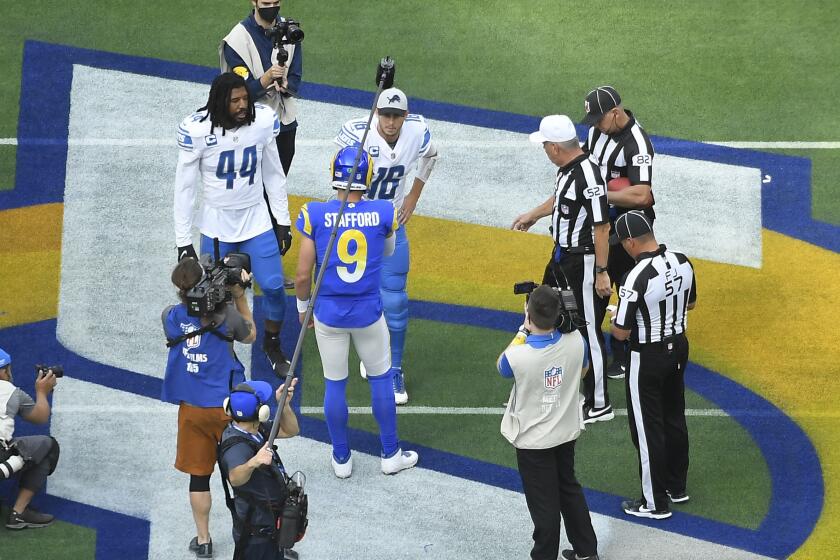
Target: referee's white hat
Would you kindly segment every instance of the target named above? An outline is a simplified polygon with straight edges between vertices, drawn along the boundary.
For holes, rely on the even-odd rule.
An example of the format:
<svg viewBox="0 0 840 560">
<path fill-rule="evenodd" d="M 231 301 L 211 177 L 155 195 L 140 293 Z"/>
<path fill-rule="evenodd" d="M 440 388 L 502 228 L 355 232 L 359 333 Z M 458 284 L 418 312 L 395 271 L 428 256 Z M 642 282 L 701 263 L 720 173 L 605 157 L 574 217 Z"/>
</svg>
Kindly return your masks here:
<svg viewBox="0 0 840 560">
<path fill-rule="evenodd" d="M 531 142 L 539 144 L 546 142 L 564 142 L 578 138 L 574 123 L 567 115 L 550 115 L 543 118 L 540 123 L 539 130 L 530 134 L 529 138 Z"/>
</svg>

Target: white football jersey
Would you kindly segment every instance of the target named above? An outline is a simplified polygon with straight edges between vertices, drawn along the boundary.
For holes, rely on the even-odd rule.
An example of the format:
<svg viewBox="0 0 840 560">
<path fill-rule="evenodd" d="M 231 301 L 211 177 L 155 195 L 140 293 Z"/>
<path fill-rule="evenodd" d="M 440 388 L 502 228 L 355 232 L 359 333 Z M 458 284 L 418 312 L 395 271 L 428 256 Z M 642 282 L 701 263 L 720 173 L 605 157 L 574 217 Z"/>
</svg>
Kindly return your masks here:
<svg viewBox="0 0 840 560">
<path fill-rule="evenodd" d="M 263 196 L 264 184 L 273 211 L 279 223 L 289 225 L 288 204 L 285 189 L 285 179 L 274 139 L 280 131 L 280 123 L 275 112 L 270 107 L 257 103 L 254 123 L 226 131 L 217 125 L 211 132 L 211 123 L 205 111 L 198 111 L 185 118 L 178 128 L 179 159 L 176 174 L 175 199 L 175 224 L 177 245 L 183 246 L 192 242 L 190 232 L 197 185 L 200 180 L 203 201 L 199 226 L 203 234 L 228 242 L 244 241 L 271 229 L 270 217 Z"/>
<path fill-rule="evenodd" d="M 416 166 L 418 160 L 427 154 L 431 146 L 431 134 L 424 118 L 417 114 L 408 114 L 401 129 L 399 137 L 393 149 L 379 133 L 377 127 L 378 121 L 375 115 L 371 122 L 371 129 L 367 136 L 364 147 L 374 161 L 375 169 L 370 189 L 367 194 L 368 198 L 392 200 L 397 209 L 401 208 L 405 194 L 405 185 L 408 175 Z M 340 147 L 359 145 L 366 127 L 367 118 L 358 118 L 345 123 L 335 141 Z"/>
</svg>

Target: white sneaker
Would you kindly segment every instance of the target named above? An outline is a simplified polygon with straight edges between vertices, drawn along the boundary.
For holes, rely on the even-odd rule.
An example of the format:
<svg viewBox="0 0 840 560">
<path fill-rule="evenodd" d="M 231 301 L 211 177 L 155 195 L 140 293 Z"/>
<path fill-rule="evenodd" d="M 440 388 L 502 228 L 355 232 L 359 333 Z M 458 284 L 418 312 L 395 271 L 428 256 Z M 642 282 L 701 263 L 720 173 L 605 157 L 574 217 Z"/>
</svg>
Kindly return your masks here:
<svg viewBox="0 0 840 560">
<path fill-rule="evenodd" d="M 400 368 L 395 368 L 393 379 L 395 402 L 398 405 L 404 405 L 409 401 L 405 384 L 404 374 Z"/>
<path fill-rule="evenodd" d="M 419 457 L 417 453 L 413 451 L 403 451 L 400 447 L 394 455 L 388 458 L 381 458 L 381 470 L 385 475 L 395 474 L 403 470 L 411 468 L 417 464 Z"/>
<path fill-rule="evenodd" d="M 359 368 L 360 366 L 360 375 L 363 379 L 367 379 L 367 374 L 366 369 L 363 362 L 360 361 Z"/>
<path fill-rule="evenodd" d="M 338 463 L 332 453 L 330 453 L 332 467 L 337 478 L 344 479 L 351 477 L 352 472 L 353 460 L 351 455 L 345 463 Z"/>
</svg>

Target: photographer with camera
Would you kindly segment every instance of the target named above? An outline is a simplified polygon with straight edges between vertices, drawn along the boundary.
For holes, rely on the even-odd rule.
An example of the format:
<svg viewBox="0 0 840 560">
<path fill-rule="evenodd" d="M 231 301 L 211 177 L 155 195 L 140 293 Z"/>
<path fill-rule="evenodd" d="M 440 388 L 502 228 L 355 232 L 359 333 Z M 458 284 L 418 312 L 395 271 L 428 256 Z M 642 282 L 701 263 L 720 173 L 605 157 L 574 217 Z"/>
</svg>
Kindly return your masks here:
<svg viewBox="0 0 840 560">
<path fill-rule="evenodd" d="M 181 303 L 165 308 L 161 318 L 169 352 L 161 400 L 179 405 L 176 469 L 190 475 L 189 496 L 197 533 L 188 546 L 200 558 L 212 558 L 212 541 L 209 534 L 209 516 L 211 501 L 209 481 L 216 462 L 217 444 L 229 420 L 222 406 L 231 388 L 245 381 L 243 365 L 234 353 L 233 340 L 252 345 L 256 337 L 252 314 L 245 295 L 245 286 L 250 285 L 250 277 L 245 266 L 225 269 L 218 266 L 209 269 L 190 257 L 180 260 L 171 274 L 172 283 L 177 287 Z M 240 282 L 231 286 L 231 273 L 238 274 Z"/>
<path fill-rule="evenodd" d="M 302 41 L 304 35 L 297 22 L 279 17 L 281 0 L 250 0 L 253 9 L 250 15 L 235 26 L 219 45 L 220 66 L 222 72 L 232 71 L 245 79 L 250 94 L 253 99 L 274 109 L 281 123 L 280 132 L 276 139 L 284 173 L 288 175 L 295 149 L 297 105 L 295 99 L 302 80 Z"/>
<path fill-rule="evenodd" d="M 58 443 L 53 437 L 40 435 L 14 438 L 15 418 L 19 414 L 24 420 L 37 424 L 47 424 L 51 413 L 49 395 L 56 386 L 56 379 L 63 374 L 59 366 L 36 366 L 35 400 L 13 384 L 11 356 L 0 348 L 0 479 L 7 479 L 19 473 L 19 492 L 5 524 L 6 528 L 14 530 L 45 527 L 53 522 L 54 516 L 39 512 L 29 507 L 32 498 L 44 485 L 48 476 L 53 473 L 57 465 L 60 451 Z"/>
<path fill-rule="evenodd" d="M 235 386 L 224 404 L 225 411 L 234 419 L 224 431 L 219 447 L 219 463 L 229 508 L 233 517 L 233 537 L 236 544 L 233 560 L 282 560 L 287 557 L 297 557 L 289 549 L 302 537 L 306 527 L 306 500 L 302 484 L 289 478 L 273 443 L 268 441 L 271 428 L 269 402 L 272 396 L 271 386 L 263 381 L 252 381 Z M 290 405 L 298 379 L 292 378 L 279 424 L 278 438 L 291 438 L 299 433 L 298 421 Z M 284 386 L 280 386 L 274 394 L 276 401 L 280 402 Z M 229 496 L 227 481 L 233 488 L 234 497 Z"/>
<path fill-rule="evenodd" d="M 601 327 L 611 292 L 610 280 L 607 268 L 609 250 L 609 223 L 607 191 L 599 169 L 581 148 L 575 127 L 570 118 L 564 115 L 550 115 L 541 120 L 539 131 L 530 134 L 531 143 L 541 143 L 549 160 L 558 167 L 554 194 L 539 206 L 517 217 L 511 226 L 513 230 L 526 231 L 543 217 L 551 215 L 551 231 L 555 244 L 550 261 L 546 267 L 543 283 L 572 289 L 586 321 L 580 331 L 588 342 L 593 374 L 586 379 L 584 385 L 584 423 L 613 420 L 614 416 L 607 389 L 605 342 Z"/>
<path fill-rule="evenodd" d="M 588 368 L 586 343 L 578 329 L 574 297 L 568 291 L 564 293 L 546 285 L 525 283 L 514 286 L 515 293 L 529 292 L 524 321 L 515 338 L 499 357 L 497 366 L 501 376 L 514 379 L 514 383 L 501 424 L 501 433 L 516 449 L 517 462 L 530 515 L 534 524 L 532 560 L 556 560 L 558 556 L 561 520 L 573 549 L 562 551 L 563 559 L 597 560 L 597 542 L 585 497 L 574 473 L 575 442 L 584 427 L 579 400 L 580 381 Z"/>
</svg>

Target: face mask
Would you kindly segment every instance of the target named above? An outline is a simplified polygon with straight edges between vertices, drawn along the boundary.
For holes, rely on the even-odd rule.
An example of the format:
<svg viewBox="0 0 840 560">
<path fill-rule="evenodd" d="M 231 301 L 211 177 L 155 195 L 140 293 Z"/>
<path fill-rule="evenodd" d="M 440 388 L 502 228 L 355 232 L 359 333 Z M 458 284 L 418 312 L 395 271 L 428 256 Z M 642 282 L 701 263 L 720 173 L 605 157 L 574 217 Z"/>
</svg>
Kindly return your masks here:
<svg viewBox="0 0 840 560">
<path fill-rule="evenodd" d="M 280 9 L 278 5 L 273 7 L 266 7 L 258 8 L 258 12 L 260 17 L 264 20 L 273 23 L 277 17 Z"/>
</svg>

